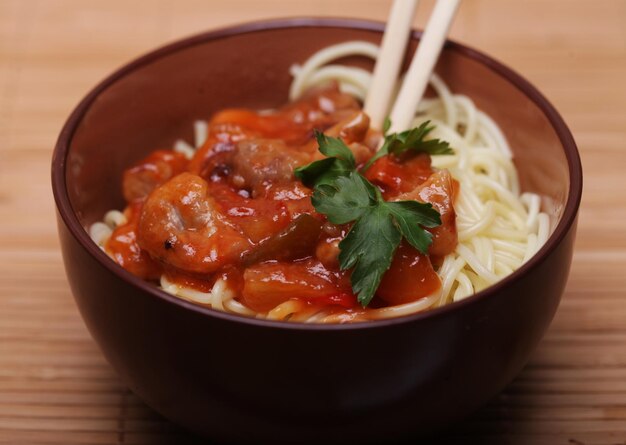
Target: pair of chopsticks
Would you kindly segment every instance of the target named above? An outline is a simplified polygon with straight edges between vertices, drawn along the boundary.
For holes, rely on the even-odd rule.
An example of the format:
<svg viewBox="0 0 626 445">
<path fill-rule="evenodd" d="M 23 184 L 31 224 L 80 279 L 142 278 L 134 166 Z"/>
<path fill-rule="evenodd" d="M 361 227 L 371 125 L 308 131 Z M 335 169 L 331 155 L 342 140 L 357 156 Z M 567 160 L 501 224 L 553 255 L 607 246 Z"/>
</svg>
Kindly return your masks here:
<svg viewBox="0 0 626 445">
<path fill-rule="evenodd" d="M 391 122 L 390 132 L 396 132 L 408 129 L 412 121 L 419 103 L 425 91 L 430 77 L 439 56 L 460 1 L 461 0 L 438 0 L 429 20 L 389 115 Z M 381 45 L 381 49 L 374 69 L 373 76 L 364 105 L 364 111 L 369 115 L 372 127 L 381 129 L 385 119 L 410 35 L 411 25 L 417 6 L 418 0 L 394 0 Z"/>
</svg>

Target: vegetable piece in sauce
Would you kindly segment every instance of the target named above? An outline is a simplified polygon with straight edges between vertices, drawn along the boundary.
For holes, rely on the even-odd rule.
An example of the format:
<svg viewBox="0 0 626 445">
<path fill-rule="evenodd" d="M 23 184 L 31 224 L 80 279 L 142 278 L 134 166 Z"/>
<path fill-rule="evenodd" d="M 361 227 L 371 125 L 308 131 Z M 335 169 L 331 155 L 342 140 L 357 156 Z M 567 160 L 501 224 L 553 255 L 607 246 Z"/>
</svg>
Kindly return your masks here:
<svg viewBox="0 0 626 445">
<path fill-rule="evenodd" d="M 302 214 L 293 221 L 284 230 L 261 243 L 248 253 L 243 255 L 242 260 L 243 264 L 248 265 L 269 260 L 279 260 L 279 261 L 300 259 L 311 255 L 315 248 L 322 229 L 322 224 L 319 219 L 307 214 Z"/>
<path fill-rule="evenodd" d="M 346 294 L 351 295 L 350 283 L 345 272 L 335 272 L 327 269 L 318 261 L 310 259 L 305 261 L 293 262 L 270 262 L 258 264 L 247 268 L 244 273 L 244 285 L 242 295 L 244 304 L 256 311 L 268 311 L 280 304 L 292 298 L 298 298 L 313 302 L 319 298 L 327 299 L 335 295 Z"/>
<path fill-rule="evenodd" d="M 401 243 L 396 252 L 390 268 L 385 274 L 377 291 L 377 296 L 390 306 L 409 303 L 430 295 L 439 289 L 441 285 L 441 281 L 434 269 L 428 256 L 419 252 L 409 245 L 405 243 Z"/>
</svg>

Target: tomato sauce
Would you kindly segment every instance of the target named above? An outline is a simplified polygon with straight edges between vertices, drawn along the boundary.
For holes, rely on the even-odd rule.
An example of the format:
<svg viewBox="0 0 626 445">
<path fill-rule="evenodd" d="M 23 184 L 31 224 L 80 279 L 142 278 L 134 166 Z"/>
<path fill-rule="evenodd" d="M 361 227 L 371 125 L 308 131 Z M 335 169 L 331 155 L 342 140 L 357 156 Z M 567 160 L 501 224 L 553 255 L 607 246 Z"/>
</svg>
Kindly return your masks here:
<svg viewBox="0 0 626 445">
<path fill-rule="evenodd" d="M 126 223 L 119 226 L 115 229 L 105 245 L 105 251 L 111 255 L 117 263 L 130 272 L 142 278 L 150 280 L 155 280 L 159 278 L 162 272 L 163 268 L 160 263 L 151 258 L 149 254 L 140 248 L 137 242 L 137 226 L 141 211 L 142 202 L 135 202 L 128 206 L 124 213 L 127 219 Z"/>
<path fill-rule="evenodd" d="M 158 150 L 124 172 L 124 195 L 129 204 L 126 213 L 129 221 L 116 229 L 104 248 L 124 268 L 145 279 L 157 280 L 162 273 L 172 282 L 208 293 L 218 277 L 225 279 L 237 295 L 236 299 L 254 311 L 266 312 L 293 298 L 312 308 L 329 308 L 334 312 L 362 310 L 351 288 L 350 271 L 339 270 L 339 243 L 351 226 L 332 226 L 311 204 L 312 190 L 293 177 L 293 169 L 319 158 L 312 130 L 327 131 L 343 139 L 349 146 L 360 164 L 374 154 L 380 134 L 369 129 L 368 121 L 353 98 L 340 92 L 336 85 L 308 92 L 301 100 L 271 112 L 260 112 L 244 109 L 228 109 L 216 113 L 210 121 L 208 139 L 190 161 L 170 150 Z M 430 230 L 434 241 L 428 255 L 423 255 L 403 241 L 397 250 L 390 268 L 385 274 L 376 294 L 374 306 L 389 306 L 413 302 L 436 292 L 441 285 L 433 264 L 438 265 L 442 257 L 454 250 L 457 242 L 453 202 L 459 186 L 447 172 L 434 169 L 428 154 L 381 157 L 364 174 L 382 193 L 386 200 L 412 199 L 430 203 L 441 213 L 442 225 Z M 180 174 L 193 175 L 195 187 L 187 187 L 180 182 Z"/>
<path fill-rule="evenodd" d="M 379 186 L 384 196 L 387 200 L 400 194 L 409 192 L 413 190 L 419 185 L 425 182 L 433 173 L 430 156 L 426 153 L 421 153 L 406 159 L 401 160 L 393 156 L 386 156 L 379 159 L 368 169 L 365 175 L 372 183 Z"/>
<path fill-rule="evenodd" d="M 183 154 L 169 150 L 156 150 L 132 167 L 124 172 L 123 179 L 123 194 L 128 203 L 138 200 L 142 200 L 155 188 L 185 170 L 187 166 L 188 161 Z"/>
</svg>

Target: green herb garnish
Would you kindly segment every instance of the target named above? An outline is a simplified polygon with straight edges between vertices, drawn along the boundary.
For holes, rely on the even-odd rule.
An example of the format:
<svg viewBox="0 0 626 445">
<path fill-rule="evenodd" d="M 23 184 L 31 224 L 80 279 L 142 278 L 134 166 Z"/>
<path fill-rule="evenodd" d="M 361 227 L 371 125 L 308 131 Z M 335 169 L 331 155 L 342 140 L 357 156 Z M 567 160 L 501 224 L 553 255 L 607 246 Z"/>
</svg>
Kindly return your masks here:
<svg viewBox="0 0 626 445">
<path fill-rule="evenodd" d="M 379 189 L 372 184 L 357 170 L 355 160 L 350 150 L 341 139 L 326 136 L 316 132 L 320 152 L 329 157 L 295 169 L 295 175 L 306 184 L 315 189 L 311 201 L 317 211 L 327 216 L 328 220 L 335 224 L 353 223 L 349 232 L 339 244 L 340 251 L 339 260 L 341 270 L 353 268 L 351 278 L 352 288 L 363 308 L 370 303 L 385 273 L 390 267 L 395 251 L 403 238 L 421 253 L 426 254 L 432 241 L 432 235 L 423 228 L 435 227 L 441 224 L 440 214 L 430 204 L 413 201 L 385 202 Z M 384 154 L 402 152 L 417 146 L 432 146 L 422 139 L 431 129 L 420 126 L 416 129 L 396 135 L 387 136 L 383 148 L 387 147 Z M 449 150 L 447 143 L 437 142 L 442 145 Z M 421 133 L 414 133 L 421 128 Z"/>
<path fill-rule="evenodd" d="M 389 154 L 399 155 L 410 150 L 416 152 L 425 152 L 433 155 L 450 154 L 454 153 L 448 142 L 443 141 L 439 139 L 425 139 L 436 126 L 430 126 L 430 121 L 426 121 L 418 127 L 399 133 L 386 134 L 391 124 L 387 118 L 382 129 L 385 136 L 384 142 L 382 146 L 378 151 L 365 165 L 363 170 L 367 170 L 374 162 L 380 158 Z"/>
<path fill-rule="evenodd" d="M 313 162 L 305 166 L 297 167 L 294 171 L 295 176 L 299 179 L 306 185 L 310 187 L 325 184 L 332 184 L 337 177 L 346 176 L 356 169 L 356 162 L 353 154 L 341 139 L 329 137 L 320 132 L 315 129 L 315 134 L 319 147 L 319 151 L 328 157 L 323 159 Z"/>
<path fill-rule="evenodd" d="M 353 171 L 347 176 L 337 177 L 333 184 L 323 184 L 316 186 L 312 198 L 312 203 L 318 212 L 326 215 L 329 221 L 335 224 L 354 223 L 347 235 L 339 244 L 340 251 L 339 262 L 341 270 L 353 268 L 351 279 L 353 292 L 358 296 L 358 301 L 365 307 L 370 303 L 385 273 L 390 267 L 394 253 L 403 237 L 417 250 L 426 254 L 432 241 L 432 235 L 422 227 L 435 227 L 441 224 L 440 215 L 430 204 L 413 201 L 386 202 L 378 189 L 357 171 Z"/>
</svg>

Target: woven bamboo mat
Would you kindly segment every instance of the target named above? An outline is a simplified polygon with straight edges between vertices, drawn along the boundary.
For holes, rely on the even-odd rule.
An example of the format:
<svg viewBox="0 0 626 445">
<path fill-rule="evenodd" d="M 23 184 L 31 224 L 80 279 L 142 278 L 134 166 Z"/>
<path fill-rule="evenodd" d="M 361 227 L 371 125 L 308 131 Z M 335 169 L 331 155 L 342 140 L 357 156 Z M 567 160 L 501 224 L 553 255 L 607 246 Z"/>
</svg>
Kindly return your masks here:
<svg viewBox="0 0 626 445">
<path fill-rule="evenodd" d="M 89 88 L 122 63 L 161 44 L 208 28 L 261 18 L 300 15 L 336 15 L 379 19 L 385 17 L 389 1 L 323 0 L 313 2 L 236 0 L 160 1 L 0 0 L 0 444 L 45 443 L 49 444 L 106 443 L 178 444 L 194 442 L 193 438 L 154 413 L 122 385 L 89 336 L 70 295 L 60 257 L 49 178 L 49 162 L 56 137 L 68 113 Z M 626 444 L 626 173 L 626 1 L 561 1 L 465 0 L 453 29 L 452 37 L 483 50 L 515 68 L 535 84 L 553 101 L 573 130 L 583 156 L 585 187 L 576 253 L 567 291 L 552 327 L 522 374 L 493 402 L 437 439 L 435 443 L 565 445 Z M 423 26 L 432 2 L 423 0 L 417 25 Z"/>
</svg>

